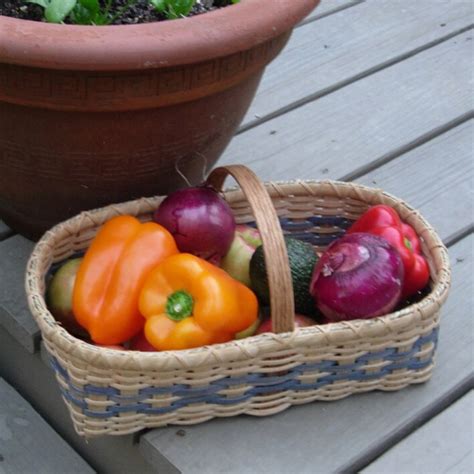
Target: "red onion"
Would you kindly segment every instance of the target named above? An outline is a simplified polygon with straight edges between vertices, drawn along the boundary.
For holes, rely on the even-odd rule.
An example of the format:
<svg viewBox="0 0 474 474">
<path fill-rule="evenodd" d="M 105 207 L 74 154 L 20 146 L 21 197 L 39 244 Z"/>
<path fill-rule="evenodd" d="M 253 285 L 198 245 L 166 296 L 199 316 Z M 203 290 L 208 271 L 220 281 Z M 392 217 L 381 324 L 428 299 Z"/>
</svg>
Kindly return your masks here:
<svg viewBox="0 0 474 474">
<path fill-rule="evenodd" d="M 164 199 L 155 213 L 154 220 L 168 230 L 174 237 L 180 252 L 188 252 L 217 264 L 229 249 L 233 239 L 236 225 L 234 217 L 228 204 L 216 191 L 209 187 L 191 187 L 173 192 Z"/>
<path fill-rule="evenodd" d="M 396 306 L 400 299 L 404 275 L 403 264 L 397 251 L 383 238 L 365 233 L 354 233 L 343 237 L 333 242 L 321 257 L 314 270 L 310 287 L 310 292 L 313 296 L 320 311 L 331 321 L 369 318 L 388 313 Z"/>
</svg>

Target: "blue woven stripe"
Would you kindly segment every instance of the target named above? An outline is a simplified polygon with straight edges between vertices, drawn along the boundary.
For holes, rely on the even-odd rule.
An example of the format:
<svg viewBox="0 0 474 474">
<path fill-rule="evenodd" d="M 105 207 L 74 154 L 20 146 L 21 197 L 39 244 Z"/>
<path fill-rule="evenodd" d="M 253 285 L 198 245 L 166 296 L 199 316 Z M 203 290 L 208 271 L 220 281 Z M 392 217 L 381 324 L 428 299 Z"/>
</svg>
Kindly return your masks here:
<svg viewBox="0 0 474 474">
<path fill-rule="evenodd" d="M 64 369 L 54 357 L 51 361 L 52 366 L 68 384 L 69 390 L 61 389 L 65 398 L 78 407 L 89 417 L 105 418 L 122 413 L 132 412 L 150 414 L 166 414 L 195 403 L 205 403 L 221 405 L 230 405 L 243 402 L 255 396 L 287 390 L 301 391 L 317 389 L 341 380 L 364 381 L 384 377 L 399 369 L 422 370 L 431 364 L 438 337 L 438 328 L 429 334 L 418 339 L 409 351 L 400 352 L 394 347 L 375 352 L 368 353 L 358 358 L 354 363 L 341 365 L 334 361 L 323 361 L 316 363 L 305 363 L 291 369 L 280 375 L 268 375 L 261 372 L 238 377 L 229 377 L 211 382 L 207 387 L 194 387 L 183 384 L 166 387 L 149 387 L 139 390 L 136 396 L 121 396 L 118 389 L 111 387 L 102 387 L 89 384 L 81 388 L 75 386 Z M 90 409 L 85 399 L 92 395 L 99 395 L 114 403 L 101 412 Z M 151 404 L 142 401 L 163 394 L 179 398 L 165 407 L 153 408 Z M 422 346 L 431 342 L 435 343 L 431 356 L 428 360 L 420 361 L 415 356 Z M 239 396 L 229 397 L 218 393 L 237 385 L 252 386 Z M 328 372 L 328 374 L 320 377 L 314 383 L 305 383 L 298 379 L 302 374 L 314 373 Z M 372 362 L 381 360 L 389 363 L 374 372 L 367 372 L 365 367 Z"/>
<path fill-rule="evenodd" d="M 84 400 L 79 399 L 73 396 L 71 392 L 67 390 L 60 386 L 60 390 L 64 397 L 69 401 L 79 407 L 83 409 L 87 409 L 88 407 L 87 402 Z"/>
</svg>

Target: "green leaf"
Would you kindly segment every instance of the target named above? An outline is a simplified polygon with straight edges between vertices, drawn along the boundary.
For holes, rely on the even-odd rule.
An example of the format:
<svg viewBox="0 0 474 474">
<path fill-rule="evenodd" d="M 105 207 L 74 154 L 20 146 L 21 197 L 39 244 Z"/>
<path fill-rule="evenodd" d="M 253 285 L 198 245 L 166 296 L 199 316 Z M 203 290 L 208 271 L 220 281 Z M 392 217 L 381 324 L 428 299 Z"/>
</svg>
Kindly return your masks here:
<svg viewBox="0 0 474 474">
<path fill-rule="evenodd" d="M 173 8 L 175 12 L 178 16 L 184 16 L 188 15 L 195 3 L 195 0 L 173 0 L 175 1 L 170 3 L 174 3 Z"/>
<path fill-rule="evenodd" d="M 153 5 L 157 11 L 166 15 L 168 19 L 174 19 L 179 18 L 183 16 L 187 16 L 195 4 L 197 0 L 149 0 Z"/>
<path fill-rule="evenodd" d="M 100 12 L 94 17 L 93 24 L 100 26 L 109 25 L 111 22 L 110 16 L 104 13 Z"/>
<path fill-rule="evenodd" d="M 45 17 L 48 22 L 57 23 L 62 23 L 75 6 L 78 0 L 50 0 L 49 4 L 45 10 Z"/>
<path fill-rule="evenodd" d="M 95 14 L 99 12 L 100 8 L 99 0 L 78 0 L 81 5 L 92 13 Z"/>
<path fill-rule="evenodd" d="M 85 25 L 89 25 L 102 24 L 101 9 L 100 4 L 98 0 L 78 0 L 78 2 L 72 11 L 70 15 L 71 21 L 75 24 Z"/>
<path fill-rule="evenodd" d="M 161 12 L 165 12 L 165 11 L 167 7 L 167 1 L 165 0 L 150 0 L 150 3 L 154 6 L 157 11 Z"/>
<path fill-rule="evenodd" d="M 50 0 L 27 0 L 27 4 L 28 3 L 36 4 L 46 9 L 48 7 L 49 3 Z"/>
<path fill-rule="evenodd" d="M 76 5 L 71 12 L 69 16 L 70 20 L 75 24 L 80 25 L 89 25 L 93 24 L 93 17 L 91 16 L 91 12 L 80 4 L 76 4 Z"/>
</svg>

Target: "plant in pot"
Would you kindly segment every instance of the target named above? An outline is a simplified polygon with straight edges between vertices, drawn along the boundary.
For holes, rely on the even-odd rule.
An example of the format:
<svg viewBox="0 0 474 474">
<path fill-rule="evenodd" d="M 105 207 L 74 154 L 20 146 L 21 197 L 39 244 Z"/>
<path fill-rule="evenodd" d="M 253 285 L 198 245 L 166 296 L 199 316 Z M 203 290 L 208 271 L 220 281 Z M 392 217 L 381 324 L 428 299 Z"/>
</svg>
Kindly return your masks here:
<svg viewBox="0 0 474 474">
<path fill-rule="evenodd" d="M 217 161 L 238 127 L 252 100 L 265 67 L 284 47 L 294 26 L 318 4 L 320 0 L 239 0 L 213 0 L 134 0 L 101 1 L 83 0 L 37 0 L 35 6 L 51 21 L 62 21 L 62 24 L 24 19 L 22 13 L 32 5 L 26 2 L 4 2 L 22 5 L 16 18 L 0 13 L 0 219 L 25 236 L 36 238 L 54 224 L 82 210 L 139 197 L 166 193 L 185 184 L 176 169 L 176 164 L 193 185 L 202 179 L 204 163 L 209 169 Z M 141 20 L 133 17 L 145 3 L 148 16 L 141 24 L 106 24 L 117 21 L 116 11 L 128 12 L 124 23 Z M 175 5 L 191 4 L 190 14 L 205 4 L 215 5 L 210 12 L 186 17 Z M 53 11 L 60 4 L 64 11 Z"/>
</svg>

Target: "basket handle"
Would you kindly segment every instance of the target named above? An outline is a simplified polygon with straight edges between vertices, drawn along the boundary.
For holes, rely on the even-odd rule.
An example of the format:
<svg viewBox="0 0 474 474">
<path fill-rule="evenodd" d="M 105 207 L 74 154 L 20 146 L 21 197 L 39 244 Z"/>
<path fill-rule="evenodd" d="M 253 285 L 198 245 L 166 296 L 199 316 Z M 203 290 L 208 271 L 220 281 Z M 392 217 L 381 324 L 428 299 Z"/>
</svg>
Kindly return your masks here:
<svg viewBox="0 0 474 474">
<path fill-rule="evenodd" d="M 234 178 L 241 188 L 249 203 L 256 221 L 263 242 L 264 256 L 266 263 L 266 270 L 269 284 L 272 321 L 272 328 L 275 333 L 294 331 L 294 301 L 292 281 L 285 242 L 279 220 L 275 209 L 265 187 L 251 170 L 242 165 L 230 165 L 216 168 L 209 175 L 207 183 L 217 191 L 221 191 L 226 178 L 229 174 Z"/>
</svg>

